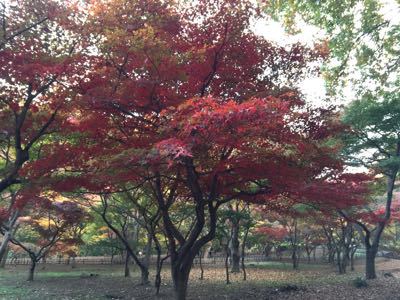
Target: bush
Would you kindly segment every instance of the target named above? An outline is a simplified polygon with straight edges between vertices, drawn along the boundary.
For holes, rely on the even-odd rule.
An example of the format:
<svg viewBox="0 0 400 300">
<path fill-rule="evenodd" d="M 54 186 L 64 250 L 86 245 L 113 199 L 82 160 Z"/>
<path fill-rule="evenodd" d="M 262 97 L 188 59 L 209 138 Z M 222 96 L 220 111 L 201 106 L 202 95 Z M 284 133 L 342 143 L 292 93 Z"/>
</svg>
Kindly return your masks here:
<svg viewBox="0 0 400 300">
<path fill-rule="evenodd" d="M 363 278 L 361 277 L 357 277 L 357 278 L 353 280 L 353 284 L 356 288 L 360 288 L 367 287 L 368 285 L 367 281 Z"/>
</svg>

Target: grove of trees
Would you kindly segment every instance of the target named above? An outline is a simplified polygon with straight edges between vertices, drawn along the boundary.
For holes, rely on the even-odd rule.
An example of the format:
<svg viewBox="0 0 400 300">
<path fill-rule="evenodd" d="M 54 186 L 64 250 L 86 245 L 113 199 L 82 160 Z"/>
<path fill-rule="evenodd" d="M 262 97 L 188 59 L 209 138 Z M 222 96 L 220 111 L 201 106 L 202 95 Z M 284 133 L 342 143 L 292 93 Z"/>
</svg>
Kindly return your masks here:
<svg viewBox="0 0 400 300">
<path fill-rule="evenodd" d="M 358 1 L 301 1 L 202 0 L 198 1 L 120 0 L 69 1 L 45 0 L 11 0 L 0 2 L 0 231 L 2 235 L 0 260 L 5 264 L 9 251 L 24 251 L 31 261 L 28 280 L 33 280 L 36 264 L 52 256 L 63 255 L 73 260 L 76 256 L 95 255 L 124 256 L 126 277 L 132 260 L 139 268 L 143 286 L 152 282 L 150 269 L 155 268 L 156 293 L 161 289 L 161 270 L 169 267 L 176 298 L 182 300 L 190 293 L 189 276 L 194 262 L 217 251 L 225 255 L 227 284 L 230 272 L 242 272 L 246 281 L 245 255 L 250 249 L 271 258 L 282 259 L 282 252 L 289 251 L 294 270 L 298 268 L 302 254 L 310 264 L 318 248 L 327 262 L 336 265 L 339 275 L 354 267 L 355 254 L 361 248 L 365 249 L 365 278 L 376 279 L 375 260 L 380 249 L 398 252 L 397 225 L 399 202 L 396 192 L 400 161 L 399 23 L 383 14 L 384 3 L 378 0 Z M 312 46 L 301 43 L 280 45 L 254 33 L 254 24 L 261 20 L 274 20 L 284 25 L 291 34 L 298 32 L 303 24 L 317 27 L 326 34 Z M 327 92 L 320 104 L 310 103 L 301 90 L 304 79 L 315 76 L 324 77 Z"/>
</svg>

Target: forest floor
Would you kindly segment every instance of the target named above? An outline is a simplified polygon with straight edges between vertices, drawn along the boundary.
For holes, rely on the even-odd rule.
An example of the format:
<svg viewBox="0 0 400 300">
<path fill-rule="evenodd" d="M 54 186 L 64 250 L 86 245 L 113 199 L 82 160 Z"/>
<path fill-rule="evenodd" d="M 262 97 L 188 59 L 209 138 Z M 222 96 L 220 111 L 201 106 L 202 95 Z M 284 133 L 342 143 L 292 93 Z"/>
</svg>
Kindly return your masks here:
<svg viewBox="0 0 400 300">
<path fill-rule="evenodd" d="M 205 268 L 204 280 L 199 280 L 200 271 L 197 267 L 192 270 L 188 295 L 188 299 L 200 299 L 215 300 L 232 299 L 239 300 L 260 299 L 264 300 L 281 299 L 329 300 L 348 299 L 400 299 L 400 260 L 379 259 L 377 263 L 378 267 L 378 279 L 369 281 L 367 287 L 357 288 L 353 285 L 353 280 L 362 275 L 363 268 L 361 264 L 356 266 L 356 271 L 343 275 L 337 275 L 333 267 L 323 264 L 301 264 L 298 271 L 291 270 L 290 263 L 272 262 L 249 264 L 247 271 L 247 281 L 242 281 L 242 274 L 230 274 L 232 283 L 225 285 L 225 272 L 223 268 L 209 266 Z M 39 265 L 34 283 L 25 281 L 28 266 L 8 266 L 0 272 L 0 299 L 30 299 L 34 300 L 57 299 L 71 300 L 90 299 L 128 299 L 132 300 L 147 299 L 173 299 L 170 278 L 167 264 L 163 275 L 163 283 L 159 297 L 154 296 L 154 287 L 138 285 L 139 275 L 137 270 L 133 270 L 131 278 L 123 278 L 123 265 L 98 265 L 94 266 L 78 265 L 73 270 L 70 266 L 60 265 L 47 265 L 43 271 Z M 386 277 L 382 275 L 390 271 L 394 277 Z"/>
</svg>

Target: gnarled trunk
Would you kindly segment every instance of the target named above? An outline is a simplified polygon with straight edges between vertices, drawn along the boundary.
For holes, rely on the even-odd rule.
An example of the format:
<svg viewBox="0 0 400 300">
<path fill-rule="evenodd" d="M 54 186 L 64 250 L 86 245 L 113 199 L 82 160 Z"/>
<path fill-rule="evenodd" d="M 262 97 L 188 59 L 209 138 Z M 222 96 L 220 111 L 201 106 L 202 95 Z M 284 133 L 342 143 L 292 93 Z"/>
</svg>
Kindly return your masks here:
<svg viewBox="0 0 400 300">
<path fill-rule="evenodd" d="M 188 283 L 189 276 L 193 260 L 193 258 L 189 264 L 189 262 L 185 263 L 180 261 L 176 261 L 175 263 L 172 263 L 171 271 L 173 282 L 176 299 L 177 300 L 185 300 L 187 291 Z"/>
</svg>

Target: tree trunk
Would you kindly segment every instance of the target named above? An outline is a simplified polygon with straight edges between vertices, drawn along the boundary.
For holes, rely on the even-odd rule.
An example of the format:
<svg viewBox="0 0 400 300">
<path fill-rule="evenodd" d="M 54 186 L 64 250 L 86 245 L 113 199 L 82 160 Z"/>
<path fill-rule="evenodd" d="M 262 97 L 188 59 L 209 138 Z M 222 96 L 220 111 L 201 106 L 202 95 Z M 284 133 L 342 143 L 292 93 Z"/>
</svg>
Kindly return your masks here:
<svg viewBox="0 0 400 300">
<path fill-rule="evenodd" d="M 8 255 L 10 249 L 8 248 L 10 247 L 7 247 L 5 252 L 2 258 L 1 257 L 0 268 L 5 268 Z"/>
<path fill-rule="evenodd" d="M 18 226 L 15 226 L 17 220 L 19 216 L 19 212 L 17 209 L 12 215 L 8 222 L 7 226 L 8 228 L 5 232 L 3 236 L 3 239 L 0 245 L 0 261 L 2 261 L 6 253 L 8 248 L 9 242 L 13 234 L 17 229 Z"/>
<path fill-rule="evenodd" d="M 130 270 L 129 266 L 130 260 L 130 256 L 128 251 L 126 251 L 125 260 L 124 275 L 126 277 L 130 277 Z"/>
<path fill-rule="evenodd" d="M 148 269 L 150 265 L 151 253 L 153 239 L 150 233 L 148 233 L 147 236 L 147 242 L 145 250 L 144 264 Z"/>
<path fill-rule="evenodd" d="M 268 258 L 270 255 L 273 247 L 274 246 L 270 244 L 266 244 L 263 250 L 263 251 L 265 258 Z"/>
<path fill-rule="evenodd" d="M 0 260 L 2 260 L 6 255 L 6 254 L 11 236 L 12 235 L 11 230 L 7 230 L 3 236 L 3 239 L 0 246 Z"/>
<path fill-rule="evenodd" d="M 31 264 L 29 270 L 27 281 L 33 281 L 34 279 L 34 274 L 36 266 L 36 261 L 33 259 L 31 259 Z"/>
<path fill-rule="evenodd" d="M 186 263 L 176 262 L 174 266 L 172 266 L 171 270 L 176 300 L 185 300 L 187 291 L 188 283 L 189 276 L 192 264 L 193 263 Z"/>
<path fill-rule="evenodd" d="M 202 263 L 202 256 L 203 254 L 201 250 L 199 254 L 199 258 L 200 274 L 200 278 L 198 279 L 203 280 L 204 278 L 204 271 Z"/>
<path fill-rule="evenodd" d="M 298 262 L 297 251 L 297 247 L 295 247 L 292 251 L 292 261 L 293 269 L 297 270 L 298 268 Z"/>
<path fill-rule="evenodd" d="M 236 273 L 240 272 L 240 260 L 239 245 L 240 247 L 239 238 L 239 222 L 233 222 L 230 246 L 231 254 L 231 263 L 232 263 L 231 267 L 231 271 L 232 273 Z"/>
<path fill-rule="evenodd" d="M 73 270 L 76 266 L 76 261 L 75 256 L 72 257 L 71 267 Z"/>
<path fill-rule="evenodd" d="M 41 269 L 44 270 L 46 269 L 46 262 L 47 260 L 46 255 L 43 255 L 42 260 L 42 265 Z"/>
<path fill-rule="evenodd" d="M 155 281 L 156 295 L 160 294 L 159 293 L 160 288 L 161 284 L 161 272 L 162 268 L 161 253 L 161 248 L 158 242 L 156 242 L 157 259 L 156 262 L 156 272 Z"/>
<path fill-rule="evenodd" d="M 344 261 L 344 255 L 342 256 L 340 251 L 338 249 L 337 254 L 337 259 L 338 273 L 341 274 L 345 274 L 346 272 Z"/>
<path fill-rule="evenodd" d="M 333 247 L 331 248 L 332 247 L 328 247 L 328 263 L 334 264 L 335 258 L 335 253 Z"/>
<path fill-rule="evenodd" d="M 226 250 L 225 253 L 225 262 L 226 278 L 226 284 L 230 284 L 229 271 L 229 247 L 227 246 L 225 250 Z"/>
<path fill-rule="evenodd" d="M 373 246 L 372 247 L 368 247 L 366 250 L 366 279 L 374 279 L 378 276 L 376 276 L 375 264 L 375 260 L 378 248 Z"/>
<path fill-rule="evenodd" d="M 311 253 L 312 249 L 311 251 L 308 249 L 306 249 L 307 257 L 307 263 L 310 264 L 311 262 Z"/>
<path fill-rule="evenodd" d="M 351 252 L 350 261 L 350 265 L 351 271 L 354 271 L 355 270 L 354 265 L 354 260 L 355 252 L 357 251 L 353 251 Z"/>
<path fill-rule="evenodd" d="M 139 266 L 141 271 L 141 284 L 144 285 L 148 284 L 149 282 L 148 275 L 149 277 L 149 272 L 147 268 L 144 268 Z"/>
<path fill-rule="evenodd" d="M 313 260 L 315 263 L 316 259 L 316 248 L 317 250 L 316 246 L 313 250 Z"/>
<path fill-rule="evenodd" d="M 247 279 L 247 275 L 245 265 L 245 249 L 247 241 L 249 230 L 251 228 L 247 227 L 243 238 L 241 253 L 241 265 L 243 272 L 243 280 L 246 281 Z"/>
</svg>

